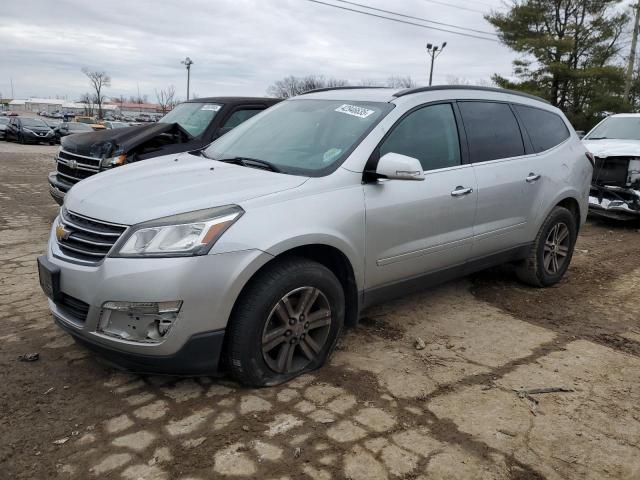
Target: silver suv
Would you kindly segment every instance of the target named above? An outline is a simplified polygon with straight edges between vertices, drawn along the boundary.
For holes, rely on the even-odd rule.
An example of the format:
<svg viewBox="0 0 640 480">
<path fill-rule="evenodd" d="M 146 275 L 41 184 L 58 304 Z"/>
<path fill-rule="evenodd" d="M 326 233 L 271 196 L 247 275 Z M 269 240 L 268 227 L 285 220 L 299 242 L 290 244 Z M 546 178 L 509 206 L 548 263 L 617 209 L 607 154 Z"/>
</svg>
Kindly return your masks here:
<svg viewBox="0 0 640 480">
<path fill-rule="evenodd" d="M 52 228 L 47 254 L 39 259 L 40 278 L 57 325 L 113 363 L 136 371 L 184 374 L 209 373 L 223 368 L 242 383 L 255 386 L 274 385 L 322 365 L 334 348 L 343 326 L 356 324 L 360 311 L 373 303 L 501 263 L 515 262 L 520 279 L 539 288 L 559 282 L 569 266 L 578 230 L 587 215 L 592 163 L 573 129 L 561 112 L 538 98 L 498 89 L 435 87 L 399 91 L 387 89 L 327 89 L 299 96 L 267 109 L 201 151 L 170 155 L 96 175 L 73 186 Z"/>
</svg>

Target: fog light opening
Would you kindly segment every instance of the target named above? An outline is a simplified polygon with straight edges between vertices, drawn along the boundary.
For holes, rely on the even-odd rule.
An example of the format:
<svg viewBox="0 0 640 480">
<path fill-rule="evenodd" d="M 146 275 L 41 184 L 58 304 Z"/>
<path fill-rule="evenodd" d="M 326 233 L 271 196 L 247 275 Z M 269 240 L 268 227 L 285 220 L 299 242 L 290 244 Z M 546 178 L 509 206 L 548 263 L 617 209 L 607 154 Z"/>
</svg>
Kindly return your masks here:
<svg viewBox="0 0 640 480">
<path fill-rule="evenodd" d="M 116 302 L 110 301 L 103 304 L 97 332 L 110 336 L 130 341 L 145 343 L 158 343 L 164 340 L 177 320 L 182 301 L 158 302 Z"/>
</svg>

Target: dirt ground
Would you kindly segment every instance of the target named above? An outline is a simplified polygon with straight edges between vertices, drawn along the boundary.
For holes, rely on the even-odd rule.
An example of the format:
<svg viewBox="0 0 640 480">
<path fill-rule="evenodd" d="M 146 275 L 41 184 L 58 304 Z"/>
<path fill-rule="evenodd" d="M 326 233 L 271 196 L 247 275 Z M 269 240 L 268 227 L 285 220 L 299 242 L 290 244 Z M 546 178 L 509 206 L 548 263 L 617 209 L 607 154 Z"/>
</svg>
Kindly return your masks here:
<svg viewBox="0 0 640 480">
<path fill-rule="evenodd" d="M 227 380 L 207 377 L 187 379 L 123 374 L 103 365 L 53 325 L 37 281 L 35 257 L 44 251 L 48 231 L 57 209 L 47 192 L 46 175 L 53 167 L 53 147 L 28 147 L 0 142 L 0 471 L 1 479 L 104 478 L 140 480 L 237 478 L 342 479 L 640 479 L 640 225 L 591 222 L 582 230 L 574 260 L 565 280 L 553 289 L 531 289 L 518 283 L 508 268 L 495 269 L 366 311 L 360 326 L 347 332 L 329 366 L 278 388 L 247 390 Z M 571 391 L 519 396 L 518 390 L 558 386 Z M 30 363 L 18 361 L 19 355 L 38 351 L 40 360 Z M 418 336 L 427 344 L 421 351 L 413 347 Z"/>
</svg>

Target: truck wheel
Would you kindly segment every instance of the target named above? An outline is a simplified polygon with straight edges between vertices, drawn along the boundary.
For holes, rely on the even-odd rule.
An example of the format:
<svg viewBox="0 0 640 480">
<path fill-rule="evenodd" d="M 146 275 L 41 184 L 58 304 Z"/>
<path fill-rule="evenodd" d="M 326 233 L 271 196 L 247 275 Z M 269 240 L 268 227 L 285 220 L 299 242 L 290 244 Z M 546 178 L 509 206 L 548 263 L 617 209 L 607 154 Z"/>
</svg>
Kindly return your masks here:
<svg viewBox="0 0 640 480">
<path fill-rule="evenodd" d="M 238 300 L 227 329 L 226 362 L 232 377 L 246 386 L 257 387 L 276 385 L 287 381 L 305 372 L 316 369 L 323 365 L 334 349 L 344 322 L 345 300 L 342 285 L 331 271 L 319 263 L 301 258 L 290 258 L 273 264 L 257 275 L 251 282 Z"/>
<path fill-rule="evenodd" d="M 577 235 L 577 220 L 569 210 L 563 207 L 555 207 L 546 219 L 540 229 L 527 258 L 517 266 L 516 272 L 520 280 L 530 285 L 538 287 L 548 287 L 560 281 L 568 268 L 572 258 Z"/>
</svg>

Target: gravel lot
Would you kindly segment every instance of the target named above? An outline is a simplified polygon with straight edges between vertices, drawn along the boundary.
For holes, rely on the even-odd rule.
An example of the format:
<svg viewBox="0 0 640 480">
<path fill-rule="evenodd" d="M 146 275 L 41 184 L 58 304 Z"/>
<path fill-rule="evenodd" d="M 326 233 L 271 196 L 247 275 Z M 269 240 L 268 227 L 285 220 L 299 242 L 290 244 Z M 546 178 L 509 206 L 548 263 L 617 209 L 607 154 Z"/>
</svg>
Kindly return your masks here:
<svg viewBox="0 0 640 480">
<path fill-rule="evenodd" d="M 281 387 L 249 391 L 224 379 L 153 377 L 124 374 L 103 365 L 53 325 L 37 280 L 35 257 L 43 252 L 50 225 L 57 211 L 45 185 L 55 147 L 0 143 L 0 443 L 0 478 L 23 479 L 67 478 L 182 479 L 228 478 L 351 479 L 640 479 L 640 226 L 591 223 L 582 231 L 574 260 L 566 279 L 553 289 L 539 290 L 521 286 L 507 268 L 496 269 L 366 311 L 360 326 L 347 332 L 329 366 Z M 574 391 L 520 396 L 513 390 L 563 386 Z M 19 355 L 39 351 L 40 359 L 33 363 L 20 362 Z M 417 336 L 427 343 L 423 350 L 413 348 Z"/>
</svg>

